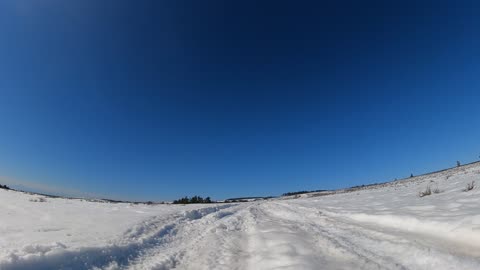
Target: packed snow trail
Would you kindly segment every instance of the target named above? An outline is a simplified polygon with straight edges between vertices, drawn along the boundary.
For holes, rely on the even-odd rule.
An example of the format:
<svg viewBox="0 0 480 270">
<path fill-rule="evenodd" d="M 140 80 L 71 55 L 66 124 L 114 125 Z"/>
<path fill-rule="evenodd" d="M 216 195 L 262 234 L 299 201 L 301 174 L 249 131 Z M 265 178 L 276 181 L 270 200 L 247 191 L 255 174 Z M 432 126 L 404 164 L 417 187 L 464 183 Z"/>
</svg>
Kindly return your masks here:
<svg viewBox="0 0 480 270">
<path fill-rule="evenodd" d="M 445 242 L 444 239 L 426 238 L 421 234 L 387 228 L 373 224 L 357 222 L 347 217 L 340 217 L 334 214 L 330 215 L 324 213 L 315 208 L 308 208 L 296 205 L 281 203 L 268 203 L 261 206 L 257 211 L 257 220 L 264 220 L 263 225 L 264 229 L 258 233 L 262 236 L 271 236 L 257 244 L 253 250 L 261 250 L 264 254 L 259 255 L 256 263 L 260 264 L 262 269 L 315 269 L 321 265 L 323 269 L 457 269 L 459 265 L 464 269 L 479 269 L 480 263 L 479 250 L 457 250 L 454 243 Z M 272 258 L 272 261 L 264 261 L 263 258 Z M 274 258 L 284 258 L 281 262 Z"/>
<path fill-rule="evenodd" d="M 177 265 L 177 269 L 479 269 L 480 265 L 479 249 L 460 249 L 458 243 L 448 241 L 440 237 L 424 237 L 424 234 L 378 226 L 335 215 L 324 214 L 314 207 L 310 208 L 285 202 L 266 202 L 252 205 L 238 213 L 243 219 L 232 222 L 221 221 L 236 225 L 224 234 L 217 230 L 209 232 L 201 241 L 196 243 L 197 248 L 187 249 L 182 261 Z"/>
<path fill-rule="evenodd" d="M 377 186 L 348 190 L 341 190 L 327 196 L 323 193 L 237 204 L 185 205 L 153 205 L 117 204 L 57 198 L 49 198 L 0 189 L 0 270 L 51 269 L 246 269 L 480 269 L 480 188 L 465 191 L 465 186 L 475 180 L 480 184 L 480 163 Z M 422 198 L 417 195 L 429 185 L 438 191 Z"/>
</svg>

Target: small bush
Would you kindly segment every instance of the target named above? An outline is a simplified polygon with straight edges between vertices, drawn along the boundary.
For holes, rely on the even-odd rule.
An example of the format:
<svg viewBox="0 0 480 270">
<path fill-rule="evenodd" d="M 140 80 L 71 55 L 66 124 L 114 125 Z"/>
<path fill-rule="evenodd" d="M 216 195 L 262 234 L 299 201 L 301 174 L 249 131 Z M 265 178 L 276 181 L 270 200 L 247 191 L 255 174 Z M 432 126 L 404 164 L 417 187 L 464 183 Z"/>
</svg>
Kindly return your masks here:
<svg viewBox="0 0 480 270">
<path fill-rule="evenodd" d="M 425 191 L 423 191 L 419 192 L 419 197 L 422 197 L 431 195 L 432 193 L 430 185 L 426 185 L 428 186 L 426 187 Z"/>
<path fill-rule="evenodd" d="M 475 181 L 471 181 L 470 183 L 467 183 L 467 185 L 465 189 L 463 190 L 466 192 L 470 191 L 470 190 L 474 189 L 475 185 Z"/>
<path fill-rule="evenodd" d="M 0 185 L 0 189 L 4 189 L 9 190 L 10 188 L 6 185 Z"/>
</svg>

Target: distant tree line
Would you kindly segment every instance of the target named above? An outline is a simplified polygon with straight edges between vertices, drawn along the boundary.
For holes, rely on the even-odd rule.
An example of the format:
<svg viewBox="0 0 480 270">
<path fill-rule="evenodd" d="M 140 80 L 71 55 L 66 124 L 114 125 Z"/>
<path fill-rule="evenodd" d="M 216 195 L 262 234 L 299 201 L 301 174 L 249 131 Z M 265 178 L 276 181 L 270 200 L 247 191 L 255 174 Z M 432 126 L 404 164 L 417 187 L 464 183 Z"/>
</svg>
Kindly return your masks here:
<svg viewBox="0 0 480 270">
<path fill-rule="evenodd" d="M 246 199 L 228 199 L 223 202 L 228 203 L 235 203 L 244 202 L 248 202 L 248 200 Z"/>
<path fill-rule="evenodd" d="M 327 190 L 312 190 L 310 191 L 303 191 L 291 192 L 283 193 L 282 196 L 290 196 L 303 194 L 317 192 L 322 192 Z"/>
<path fill-rule="evenodd" d="M 267 200 L 273 198 L 272 196 L 269 196 L 265 197 L 245 197 L 233 198 L 227 199 L 223 202 L 227 203 L 231 203 L 246 202 L 252 201 Z"/>
<path fill-rule="evenodd" d="M 194 196 L 190 198 L 187 196 L 180 199 L 176 200 L 173 201 L 173 204 L 188 204 L 207 203 L 212 203 L 210 197 L 203 198 L 200 196 Z"/>
<path fill-rule="evenodd" d="M 4 189 L 9 190 L 10 188 L 6 185 L 0 185 L 0 189 Z"/>
<path fill-rule="evenodd" d="M 370 184 L 366 184 L 358 185 L 347 188 L 347 189 L 351 190 L 354 189 L 358 189 L 362 188 L 375 186 L 380 185 L 385 183 L 372 183 Z"/>
</svg>

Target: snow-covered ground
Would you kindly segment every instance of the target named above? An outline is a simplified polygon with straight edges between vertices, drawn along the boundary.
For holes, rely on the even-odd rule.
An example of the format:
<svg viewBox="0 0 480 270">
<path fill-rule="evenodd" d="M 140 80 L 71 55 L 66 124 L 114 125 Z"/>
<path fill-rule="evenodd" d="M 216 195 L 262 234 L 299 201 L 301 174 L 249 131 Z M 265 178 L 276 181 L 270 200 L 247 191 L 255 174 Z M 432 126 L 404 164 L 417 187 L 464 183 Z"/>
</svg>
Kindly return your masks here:
<svg viewBox="0 0 480 270">
<path fill-rule="evenodd" d="M 480 269 L 480 187 L 464 193 L 467 183 L 476 180 L 480 186 L 480 163 L 355 191 L 325 196 L 321 193 L 305 195 L 297 199 L 279 199 L 236 204 L 200 205 L 137 205 L 122 203 L 115 204 L 56 198 L 46 198 L 46 202 L 38 201 L 41 196 L 0 190 L 0 269 L 244 269 Z M 441 192 L 419 198 L 419 192 L 424 191 L 428 185 Z"/>
</svg>

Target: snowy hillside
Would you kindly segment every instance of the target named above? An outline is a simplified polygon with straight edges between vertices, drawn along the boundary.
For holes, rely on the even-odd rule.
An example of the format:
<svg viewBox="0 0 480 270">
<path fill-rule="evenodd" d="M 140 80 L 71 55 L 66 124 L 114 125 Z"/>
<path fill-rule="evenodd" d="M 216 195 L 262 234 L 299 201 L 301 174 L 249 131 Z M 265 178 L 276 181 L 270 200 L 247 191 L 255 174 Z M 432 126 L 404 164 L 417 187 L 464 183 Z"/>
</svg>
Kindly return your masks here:
<svg viewBox="0 0 480 270">
<path fill-rule="evenodd" d="M 476 181 L 480 186 L 480 164 L 477 163 L 433 174 L 350 192 L 341 192 L 332 195 L 310 194 L 298 199 L 282 199 L 236 204 L 200 205 L 137 205 L 122 203 L 117 204 L 55 198 L 47 198 L 43 202 L 38 195 L 30 195 L 13 191 L 0 190 L 0 270 L 19 269 L 480 269 L 480 187 L 465 192 L 467 184 Z M 431 187 L 432 195 L 420 197 L 418 193 L 426 191 L 427 185 Z"/>
</svg>

